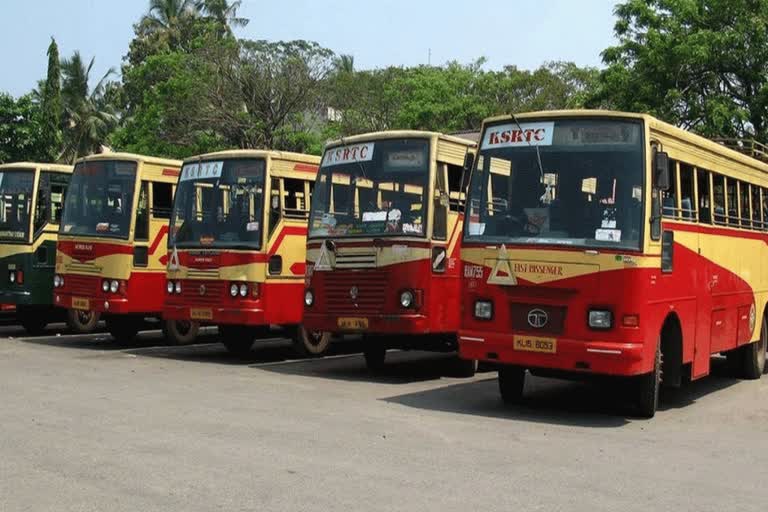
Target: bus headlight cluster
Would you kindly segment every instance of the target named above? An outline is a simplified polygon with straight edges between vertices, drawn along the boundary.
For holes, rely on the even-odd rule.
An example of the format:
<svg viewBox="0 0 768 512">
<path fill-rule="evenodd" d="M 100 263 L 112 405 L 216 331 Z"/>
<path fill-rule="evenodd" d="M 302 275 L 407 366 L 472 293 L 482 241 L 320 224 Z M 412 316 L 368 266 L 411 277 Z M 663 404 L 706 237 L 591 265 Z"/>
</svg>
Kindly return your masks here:
<svg viewBox="0 0 768 512">
<path fill-rule="evenodd" d="M 249 289 L 248 284 L 244 283 L 231 283 L 230 288 L 230 295 L 234 298 L 238 296 L 244 298 L 248 296 Z"/>
<path fill-rule="evenodd" d="M 9 270 L 9 282 L 12 284 L 24 284 L 24 274 L 23 270 Z"/>
<path fill-rule="evenodd" d="M 64 277 L 58 274 L 54 276 L 54 286 L 55 288 L 59 288 L 64 286 Z"/>
<path fill-rule="evenodd" d="M 117 294 L 120 289 L 120 282 L 117 280 L 108 280 L 106 279 L 102 281 L 102 291 L 105 293 L 110 293 Z"/>
<path fill-rule="evenodd" d="M 169 280 L 168 282 L 167 280 L 167 290 L 168 294 L 181 294 L 182 292 L 182 285 L 181 281 L 173 281 Z"/>
<path fill-rule="evenodd" d="M 588 317 L 588 323 L 590 328 L 598 330 L 607 330 L 612 328 L 612 315 L 611 311 L 605 310 L 590 310 Z"/>
<path fill-rule="evenodd" d="M 474 314 L 475 318 L 483 320 L 491 320 L 493 316 L 493 304 L 491 301 L 479 300 L 475 302 L 474 309 Z"/>
<path fill-rule="evenodd" d="M 415 301 L 414 300 L 414 294 L 411 290 L 406 290 L 400 293 L 400 303 L 401 307 L 408 309 L 414 306 Z"/>
<path fill-rule="evenodd" d="M 304 302 L 307 307 L 311 307 L 314 303 L 314 293 L 310 290 L 306 290 L 304 298 Z"/>
</svg>

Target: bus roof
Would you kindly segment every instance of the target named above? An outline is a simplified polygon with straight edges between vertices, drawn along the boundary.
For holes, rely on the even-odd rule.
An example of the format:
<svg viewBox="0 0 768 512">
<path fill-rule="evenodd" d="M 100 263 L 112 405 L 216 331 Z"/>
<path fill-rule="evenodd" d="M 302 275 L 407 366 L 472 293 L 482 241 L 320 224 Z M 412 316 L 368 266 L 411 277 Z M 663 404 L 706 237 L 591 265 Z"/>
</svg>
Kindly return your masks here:
<svg viewBox="0 0 768 512">
<path fill-rule="evenodd" d="M 330 141 L 326 144 L 326 148 L 333 147 L 345 144 L 364 142 L 374 140 L 379 140 L 397 138 L 431 138 L 436 137 L 440 139 L 471 147 L 476 146 L 476 141 L 469 138 L 458 136 L 449 135 L 437 132 L 413 130 L 393 130 L 391 131 L 373 132 L 361 134 Z"/>
<path fill-rule="evenodd" d="M 198 155 L 185 159 L 184 163 L 191 163 L 200 160 L 206 160 L 212 158 L 265 158 L 270 157 L 274 159 L 281 159 L 316 165 L 320 163 L 320 157 L 306 154 L 291 152 L 272 150 L 261 150 L 240 149 L 236 150 L 228 150 Z"/>
<path fill-rule="evenodd" d="M 518 120 L 560 118 L 566 117 L 573 118 L 588 118 L 593 117 L 635 119 L 644 121 L 651 130 L 664 136 L 676 139 L 684 143 L 694 145 L 725 158 L 757 169 L 768 174 L 768 164 L 764 162 L 711 140 L 658 119 L 648 114 L 633 113 L 607 110 L 594 110 L 582 109 L 580 110 L 561 110 L 530 112 L 514 115 Z M 510 121 L 514 118 L 510 115 L 504 115 L 485 119 L 484 124 Z"/>
<path fill-rule="evenodd" d="M 182 162 L 178 160 L 168 159 L 150 156 L 128 153 L 114 152 L 116 153 L 103 153 L 91 155 L 78 159 L 75 164 L 90 161 L 116 160 L 129 161 L 134 161 L 144 163 L 177 167 L 181 166 Z"/>
<path fill-rule="evenodd" d="M 25 162 L 15 162 L 0 164 L 0 170 L 16 168 L 32 168 L 37 169 L 37 168 L 66 173 L 71 173 L 74 168 L 70 165 L 66 165 L 49 163 L 31 162 L 23 161 Z"/>
</svg>

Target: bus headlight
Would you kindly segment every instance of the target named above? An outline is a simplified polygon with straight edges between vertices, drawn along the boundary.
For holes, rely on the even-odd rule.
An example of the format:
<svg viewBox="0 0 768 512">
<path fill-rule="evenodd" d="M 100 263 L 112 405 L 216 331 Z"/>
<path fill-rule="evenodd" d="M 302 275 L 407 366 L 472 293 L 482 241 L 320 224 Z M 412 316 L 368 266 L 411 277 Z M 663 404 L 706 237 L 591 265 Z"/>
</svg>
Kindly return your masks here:
<svg viewBox="0 0 768 512">
<path fill-rule="evenodd" d="M 174 289 L 176 294 L 181 294 L 182 292 L 182 286 L 181 281 L 176 281 L 174 287 Z"/>
<path fill-rule="evenodd" d="M 61 287 L 63 283 L 63 281 L 60 275 L 59 276 L 58 274 L 54 276 L 53 284 L 54 282 L 54 287 L 57 288 Z"/>
<path fill-rule="evenodd" d="M 401 293 L 400 298 L 400 305 L 404 308 L 411 308 L 414 303 L 414 295 L 412 291 L 406 290 Z"/>
<path fill-rule="evenodd" d="M 489 301 L 476 301 L 474 307 L 474 316 L 479 319 L 484 320 L 491 320 L 493 316 L 493 303 Z"/>
<path fill-rule="evenodd" d="M 304 300 L 305 304 L 307 307 L 311 307 L 314 303 L 314 295 L 312 291 L 308 289 L 305 293 Z"/>
<path fill-rule="evenodd" d="M 119 289 L 119 282 L 116 280 L 112 280 L 110 283 L 109 288 L 112 293 L 117 293 Z"/>
<path fill-rule="evenodd" d="M 167 284 L 167 290 L 168 294 L 173 294 L 174 292 L 174 285 L 173 281 L 168 281 Z"/>
<path fill-rule="evenodd" d="M 241 297 L 245 298 L 248 294 L 248 288 L 247 284 L 241 284 L 239 287 L 239 293 Z"/>
<path fill-rule="evenodd" d="M 590 328 L 598 330 L 604 330 L 611 329 L 612 325 L 612 315 L 611 311 L 605 310 L 590 310 L 588 317 L 588 324 Z"/>
<path fill-rule="evenodd" d="M 9 274 L 9 279 L 10 283 L 15 283 L 16 281 L 16 273 L 13 271 L 12 270 Z"/>
<path fill-rule="evenodd" d="M 102 283 L 102 289 L 105 293 L 109 292 L 110 288 L 110 284 L 108 280 L 103 280 Z"/>
<path fill-rule="evenodd" d="M 232 283 L 230 287 L 230 295 L 233 297 L 237 297 L 237 296 L 239 292 L 239 288 L 237 284 L 236 283 Z"/>
</svg>

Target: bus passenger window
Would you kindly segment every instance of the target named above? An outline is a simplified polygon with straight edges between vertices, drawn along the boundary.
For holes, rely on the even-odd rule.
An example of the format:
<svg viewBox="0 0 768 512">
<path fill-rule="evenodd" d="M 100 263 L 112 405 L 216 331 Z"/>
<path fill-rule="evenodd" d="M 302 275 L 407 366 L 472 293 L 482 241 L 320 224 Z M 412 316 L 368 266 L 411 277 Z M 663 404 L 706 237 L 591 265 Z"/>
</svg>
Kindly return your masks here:
<svg viewBox="0 0 768 512">
<path fill-rule="evenodd" d="M 715 174 L 713 177 L 713 187 L 712 194 L 714 209 L 714 224 L 725 224 L 726 219 L 725 200 L 725 179 L 723 176 Z"/>
<path fill-rule="evenodd" d="M 445 240 L 447 236 L 447 220 L 449 200 L 446 183 L 446 178 L 447 166 L 444 164 L 438 164 L 436 175 L 435 184 L 434 211 L 433 238 L 437 240 Z"/>
<path fill-rule="evenodd" d="M 740 211 L 740 215 L 741 227 L 750 228 L 751 224 L 750 195 L 749 189 L 750 185 L 744 182 L 738 182 L 739 199 L 741 208 Z"/>
<path fill-rule="evenodd" d="M 680 184 L 681 206 L 681 215 L 684 220 L 696 220 L 697 216 L 697 210 L 695 209 L 694 196 L 694 170 L 692 166 L 681 163 L 680 166 Z"/>
<path fill-rule="evenodd" d="M 36 233 L 42 229 L 50 221 L 50 177 L 49 173 L 41 173 L 39 179 L 34 221 L 34 232 Z"/>
<path fill-rule="evenodd" d="M 138 200 L 138 204 L 136 214 L 136 222 L 135 235 L 134 239 L 138 241 L 148 241 L 149 237 L 149 213 L 148 182 L 142 181 Z"/>
<path fill-rule="evenodd" d="M 284 192 L 283 193 L 284 211 L 283 213 L 285 217 L 304 219 L 308 218 L 308 213 L 307 204 L 304 195 L 304 181 L 296 179 L 291 179 L 285 178 L 283 181 Z"/>
<path fill-rule="evenodd" d="M 678 196 L 676 175 L 678 166 L 676 162 L 670 160 L 670 166 L 672 172 L 669 189 L 662 193 L 662 216 L 669 218 L 677 218 L 677 196 Z"/>
<path fill-rule="evenodd" d="M 732 179 L 726 178 L 727 206 L 728 224 L 732 226 L 738 226 L 738 200 L 736 180 Z"/>
<path fill-rule="evenodd" d="M 269 233 L 272 234 L 279 223 L 281 218 L 280 191 L 280 179 L 276 178 L 272 178 L 271 183 L 271 193 L 269 207 Z"/>
<path fill-rule="evenodd" d="M 711 199 L 709 187 L 709 171 L 697 169 L 696 177 L 697 181 L 698 201 L 699 221 L 703 223 L 712 224 L 712 214 Z"/>
<path fill-rule="evenodd" d="M 451 211 L 461 213 L 464 211 L 466 196 L 466 190 L 462 190 L 463 166 L 453 165 L 447 165 L 448 177 L 448 187 L 450 203 L 449 206 Z"/>
<path fill-rule="evenodd" d="M 752 208 L 752 227 L 755 229 L 762 229 L 763 225 L 761 215 L 762 211 L 760 193 L 760 187 L 754 185 L 749 186 L 751 190 Z"/>
<path fill-rule="evenodd" d="M 152 217 L 159 219 L 170 219 L 173 203 L 172 185 L 170 183 L 154 182 L 152 184 Z"/>
</svg>

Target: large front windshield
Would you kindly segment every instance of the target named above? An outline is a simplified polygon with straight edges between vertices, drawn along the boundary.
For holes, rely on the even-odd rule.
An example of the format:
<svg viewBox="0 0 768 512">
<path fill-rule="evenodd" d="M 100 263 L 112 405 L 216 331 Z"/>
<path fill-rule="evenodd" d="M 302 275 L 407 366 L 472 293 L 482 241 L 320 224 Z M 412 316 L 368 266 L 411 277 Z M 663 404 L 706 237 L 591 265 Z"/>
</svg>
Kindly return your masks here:
<svg viewBox="0 0 768 512">
<path fill-rule="evenodd" d="M 77 163 L 72 176 L 66 198 L 60 233 L 67 235 L 82 235 L 128 239 L 130 231 L 137 166 L 136 162 L 116 160 L 99 160 Z"/>
<path fill-rule="evenodd" d="M 555 120 L 557 121 L 514 123 L 490 126 L 485 131 L 476 169 L 470 185 L 470 208 L 465 230 L 465 240 L 470 241 L 529 244 L 557 244 L 605 248 L 639 248 L 643 223 L 643 139 L 641 122 L 622 120 Z"/>
<path fill-rule="evenodd" d="M 313 195 L 310 222 L 310 237 L 335 236 L 377 236 L 396 235 L 425 236 L 427 221 L 427 198 L 430 170 L 430 153 L 429 142 L 425 139 L 390 139 L 330 148 L 325 152 Z"/>
<path fill-rule="evenodd" d="M 231 159 L 187 164 L 183 167 L 176 193 L 171 223 L 172 228 L 169 242 L 172 246 L 194 248 L 202 247 L 259 249 L 261 245 L 262 223 L 266 162 L 262 159 Z"/>
<path fill-rule="evenodd" d="M 0 171 L 0 241 L 24 242 L 28 239 L 32 198 L 34 175 L 34 170 L 14 170 Z"/>
</svg>

